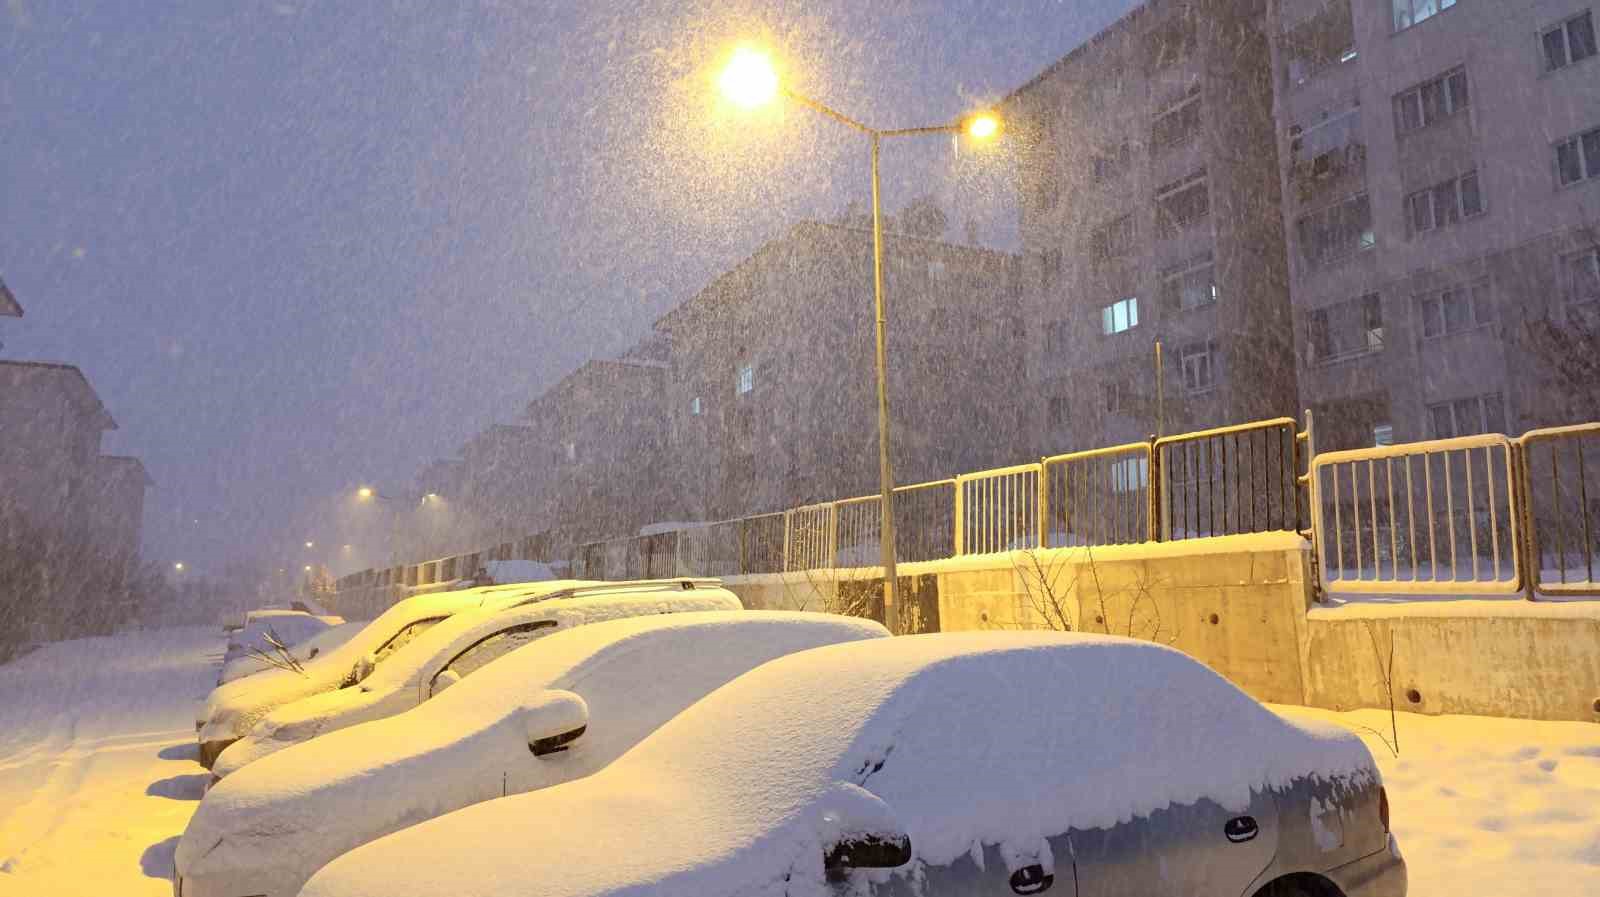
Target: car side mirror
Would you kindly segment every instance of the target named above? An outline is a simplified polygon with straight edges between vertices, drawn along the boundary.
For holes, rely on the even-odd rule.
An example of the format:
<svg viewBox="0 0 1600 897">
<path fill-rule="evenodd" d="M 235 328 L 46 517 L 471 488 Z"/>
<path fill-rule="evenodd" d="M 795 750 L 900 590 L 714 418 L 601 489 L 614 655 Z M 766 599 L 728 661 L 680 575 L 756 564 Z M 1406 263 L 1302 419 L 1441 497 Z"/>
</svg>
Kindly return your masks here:
<svg viewBox="0 0 1600 897">
<path fill-rule="evenodd" d="M 565 751 L 582 736 L 586 729 L 588 720 L 588 707 L 582 697 L 572 692 L 560 690 L 547 690 L 540 693 L 522 712 L 529 750 L 536 756 L 544 756 Z"/>
<path fill-rule="evenodd" d="M 366 653 L 357 662 L 353 673 L 353 677 L 356 683 L 362 682 L 374 671 L 378 661 L 375 655 L 371 653 Z"/>
<path fill-rule="evenodd" d="M 910 838 L 887 804 L 869 791 L 850 783 L 836 783 L 822 798 L 818 829 L 823 848 L 824 869 L 831 875 L 839 875 L 851 869 L 892 868 L 904 865 L 913 859 Z"/>
<path fill-rule="evenodd" d="M 457 671 L 449 669 L 445 669 L 435 676 L 432 686 L 431 695 L 436 696 L 448 687 L 460 681 L 462 677 Z"/>
</svg>

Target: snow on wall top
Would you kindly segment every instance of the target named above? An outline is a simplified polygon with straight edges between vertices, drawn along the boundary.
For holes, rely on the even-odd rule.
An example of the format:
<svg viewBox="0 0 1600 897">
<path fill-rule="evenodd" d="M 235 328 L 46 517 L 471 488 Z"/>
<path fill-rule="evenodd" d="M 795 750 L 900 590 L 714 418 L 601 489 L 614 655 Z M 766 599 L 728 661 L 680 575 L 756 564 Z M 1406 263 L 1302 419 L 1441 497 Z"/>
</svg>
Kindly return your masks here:
<svg viewBox="0 0 1600 897">
<path fill-rule="evenodd" d="M 945 864 L 985 843 L 1032 851 L 1046 835 L 1116 824 L 1166 806 L 1209 798 L 1229 807 L 1247 807 L 1252 789 L 1285 785 L 1303 774 L 1375 776 L 1369 751 L 1350 733 L 1303 727 L 1277 716 L 1195 661 L 1172 649 L 1113 637 L 1054 633 L 960 633 L 896 638 L 867 645 L 835 645 L 775 660 L 729 684 L 679 715 L 606 769 L 584 780 L 470 807 L 364 846 L 331 864 L 309 883 L 302 897 L 410 894 L 486 895 L 522 890 L 552 897 L 636 893 L 697 895 L 824 894 L 822 816 L 828 810 L 860 803 L 858 785 L 883 799 L 909 835 L 917 860 Z"/>
<path fill-rule="evenodd" d="M 817 613 L 720 611 L 634 617 L 597 623 L 559 632 L 493 662 L 412 711 L 325 735 L 259 759 L 222 780 L 206 795 L 178 847 L 178 866 L 187 875 L 266 869 L 299 876 L 293 887 L 339 853 L 414 821 L 507 793 L 517 793 L 586 775 L 602 767 L 689 704 L 738 675 L 773 658 L 822 645 L 888 636 L 886 629 L 872 621 Z M 534 758 L 528 751 L 527 713 L 549 689 L 577 692 L 589 707 L 589 729 L 570 751 L 551 759 Z"/>
</svg>

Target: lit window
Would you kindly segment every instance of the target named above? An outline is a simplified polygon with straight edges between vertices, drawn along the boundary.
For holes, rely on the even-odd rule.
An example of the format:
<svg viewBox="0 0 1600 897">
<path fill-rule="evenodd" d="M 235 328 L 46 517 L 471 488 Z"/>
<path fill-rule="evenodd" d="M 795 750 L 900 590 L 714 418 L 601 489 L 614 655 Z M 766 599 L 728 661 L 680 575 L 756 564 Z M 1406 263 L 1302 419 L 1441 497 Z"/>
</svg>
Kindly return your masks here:
<svg viewBox="0 0 1600 897">
<path fill-rule="evenodd" d="M 737 392 L 742 395 L 750 393 L 753 389 L 754 382 L 753 371 L 753 366 L 748 363 L 739 367 L 737 375 Z"/>
<path fill-rule="evenodd" d="M 1136 297 L 1129 297 L 1102 308 L 1102 332 L 1107 335 L 1124 332 L 1138 326 L 1138 301 Z"/>
<path fill-rule="evenodd" d="M 1114 492 L 1121 493 L 1143 489 L 1148 484 L 1148 459 L 1144 457 L 1132 457 L 1115 461 L 1111 463 L 1112 485 Z"/>
<path fill-rule="evenodd" d="M 1554 71 L 1596 55 L 1596 39 L 1591 12 L 1587 11 L 1545 32 L 1541 35 L 1546 67 L 1548 71 Z"/>
<path fill-rule="evenodd" d="M 691 399 L 690 408 L 691 414 L 697 416 L 703 414 L 703 406 L 702 397 L 696 396 Z"/>
<path fill-rule="evenodd" d="M 1473 171 L 1424 190 L 1412 193 L 1406 198 L 1408 213 L 1413 234 L 1421 233 L 1454 224 L 1463 219 L 1482 214 L 1485 210 L 1477 172 Z"/>
<path fill-rule="evenodd" d="M 1560 185 L 1565 186 L 1589 179 L 1600 177 L 1600 127 L 1562 141 L 1556 145 L 1557 166 Z"/>
<path fill-rule="evenodd" d="M 1397 130 L 1403 134 L 1425 128 L 1465 110 L 1471 104 L 1465 69 L 1457 69 L 1444 75 L 1402 92 L 1395 97 Z"/>
<path fill-rule="evenodd" d="M 1399 31 L 1424 21 L 1455 5 L 1455 0 L 1392 0 L 1394 30 Z"/>
<path fill-rule="evenodd" d="M 1394 444 L 1393 426 L 1389 423 L 1378 423 L 1373 428 L 1373 442 L 1374 446 L 1390 446 Z"/>
</svg>

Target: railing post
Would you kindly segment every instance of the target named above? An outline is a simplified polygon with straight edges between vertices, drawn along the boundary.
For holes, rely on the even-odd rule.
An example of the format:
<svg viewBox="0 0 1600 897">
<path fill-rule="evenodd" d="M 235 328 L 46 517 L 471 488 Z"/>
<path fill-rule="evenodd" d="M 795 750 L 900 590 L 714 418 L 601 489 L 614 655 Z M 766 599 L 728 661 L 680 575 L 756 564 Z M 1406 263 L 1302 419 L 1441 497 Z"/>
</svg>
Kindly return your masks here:
<svg viewBox="0 0 1600 897">
<path fill-rule="evenodd" d="M 1036 512 L 1037 524 L 1037 546 L 1041 549 L 1048 548 L 1048 503 L 1049 499 L 1048 492 L 1047 458 L 1041 456 L 1036 486 L 1037 490 Z"/>
<path fill-rule="evenodd" d="M 1511 459 L 1517 471 L 1513 479 L 1517 487 L 1513 500 L 1513 512 L 1520 522 L 1518 537 L 1514 541 L 1514 550 L 1517 554 L 1512 562 L 1520 568 L 1525 601 L 1538 601 L 1537 588 L 1540 576 L 1537 542 L 1533 524 L 1531 480 L 1528 469 L 1525 444 L 1520 438 L 1511 442 Z"/>
<path fill-rule="evenodd" d="M 829 502 L 826 532 L 826 543 L 828 547 L 827 566 L 832 568 L 837 566 L 838 550 L 838 502 Z"/>
<path fill-rule="evenodd" d="M 1165 471 L 1159 460 L 1159 453 L 1157 449 L 1158 436 L 1152 435 L 1147 442 L 1147 467 L 1146 471 L 1147 485 L 1147 541 L 1153 542 L 1162 541 L 1163 527 L 1161 523 L 1162 498 L 1166 492 L 1164 481 Z"/>
<path fill-rule="evenodd" d="M 781 567 L 784 572 L 788 572 L 791 568 L 790 561 L 790 549 L 792 516 L 793 512 L 786 509 L 783 513 L 784 532 L 783 537 L 782 560 Z"/>
<path fill-rule="evenodd" d="M 964 511 L 963 478 L 958 475 L 954 480 L 954 500 L 953 557 L 961 557 L 964 550 Z"/>
</svg>

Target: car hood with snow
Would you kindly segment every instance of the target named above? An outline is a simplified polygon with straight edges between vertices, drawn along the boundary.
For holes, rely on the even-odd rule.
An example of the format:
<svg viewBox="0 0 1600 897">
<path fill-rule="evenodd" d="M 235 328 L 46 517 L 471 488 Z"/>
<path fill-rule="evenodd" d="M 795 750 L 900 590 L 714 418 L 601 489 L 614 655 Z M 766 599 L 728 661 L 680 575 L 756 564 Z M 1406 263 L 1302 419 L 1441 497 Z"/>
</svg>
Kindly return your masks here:
<svg viewBox="0 0 1600 897">
<path fill-rule="evenodd" d="M 327 691 L 280 706 L 265 716 L 249 733 L 225 749 L 212 766 L 213 776 L 223 778 L 245 765 L 284 748 L 350 726 L 390 716 L 417 706 L 443 687 L 442 675 L 456 682 L 489 662 L 558 631 L 609 619 L 680 612 L 743 610 L 737 596 L 708 579 L 587 584 L 527 595 L 513 602 L 462 611 L 424 632 L 387 658 L 356 686 Z"/>
<path fill-rule="evenodd" d="M 557 784 L 599 770 L 688 705 L 732 679 L 772 659 L 823 645 L 887 637 L 887 631 L 873 621 L 824 614 L 781 612 L 711 612 L 639 617 L 597 623 L 553 634 L 533 649 L 513 652 L 417 708 L 394 717 L 349 728 L 264 758 L 221 781 L 205 796 L 177 847 L 176 861 L 186 897 L 247 894 L 291 895 L 314 870 L 344 851 L 415 822 L 478 802 Z M 563 751 L 557 742 L 582 726 L 587 729 Z"/>
<path fill-rule="evenodd" d="M 310 636 L 288 644 L 289 653 L 295 661 L 302 664 L 334 649 L 348 641 L 368 625 L 368 621 L 353 621 L 329 626 Z M 257 645 L 265 650 L 266 658 L 252 652 L 225 661 L 218 678 L 219 685 L 279 667 L 274 652 L 265 642 Z"/>
<path fill-rule="evenodd" d="M 1049 838 L 1057 833 L 1110 827 L 1169 807 L 1211 801 L 1231 809 L 1247 808 L 1258 793 L 1314 775 L 1369 784 L 1377 776 L 1369 751 L 1350 733 L 1303 727 L 1274 714 L 1199 663 L 1170 648 L 1112 637 L 1050 633 L 962 633 L 903 637 L 875 643 L 824 647 L 770 662 L 711 694 L 594 776 L 548 789 L 471 806 L 366 844 L 327 865 L 306 884 L 301 897 L 379 897 L 394 894 L 478 897 L 510 893 L 563 897 L 639 894 L 714 897 L 831 894 L 824 858 L 848 843 L 909 844 L 908 855 L 880 865 L 900 868 L 849 871 L 864 888 L 868 876 L 922 875 L 970 861 L 1053 869 Z"/>
<path fill-rule="evenodd" d="M 416 596 L 396 603 L 341 646 L 303 664 L 300 669 L 273 669 L 219 686 L 211 692 L 197 718 L 202 763 L 208 767 L 225 745 L 247 733 L 269 711 L 286 703 L 340 687 L 361 659 L 383 650 L 407 630 L 414 632 L 465 609 L 481 607 L 487 602 L 504 602 L 563 586 L 559 581 L 486 587 Z"/>
</svg>

